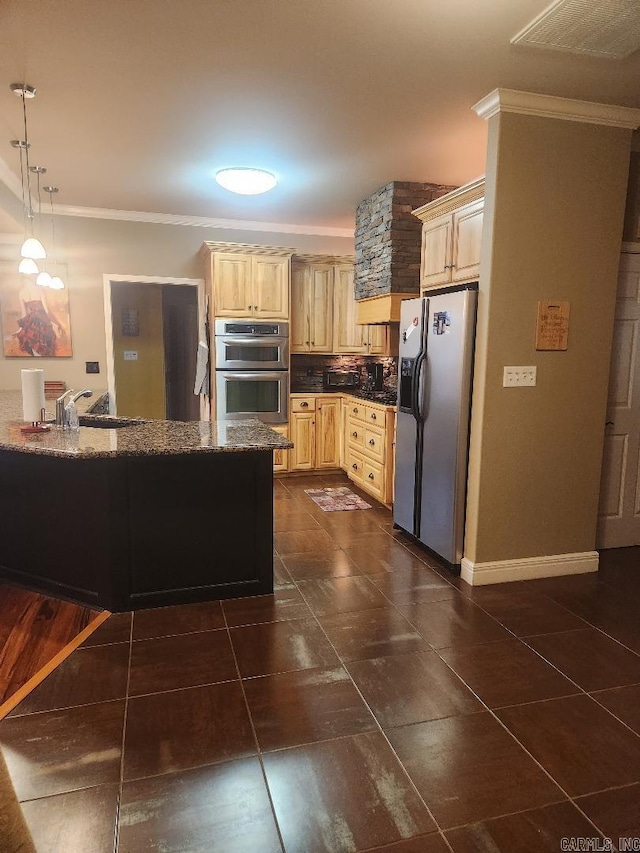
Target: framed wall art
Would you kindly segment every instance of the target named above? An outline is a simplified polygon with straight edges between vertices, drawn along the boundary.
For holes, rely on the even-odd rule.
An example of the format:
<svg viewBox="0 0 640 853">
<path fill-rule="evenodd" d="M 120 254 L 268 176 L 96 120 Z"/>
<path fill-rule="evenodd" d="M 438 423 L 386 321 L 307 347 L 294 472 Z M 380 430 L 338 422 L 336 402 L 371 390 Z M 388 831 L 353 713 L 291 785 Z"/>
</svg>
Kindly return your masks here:
<svg viewBox="0 0 640 853">
<path fill-rule="evenodd" d="M 57 290 L 36 285 L 34 277 L 6 271 L 0 272 L 0 316 L 4 356 L 8 358 L 49 358 L 72 357 L 72 348 L 68 288 Z M 67 271 L 65 265 L 57 265 L 61 268 L 56 272 L 63 280 L 67 281 Z"/>
</svg>

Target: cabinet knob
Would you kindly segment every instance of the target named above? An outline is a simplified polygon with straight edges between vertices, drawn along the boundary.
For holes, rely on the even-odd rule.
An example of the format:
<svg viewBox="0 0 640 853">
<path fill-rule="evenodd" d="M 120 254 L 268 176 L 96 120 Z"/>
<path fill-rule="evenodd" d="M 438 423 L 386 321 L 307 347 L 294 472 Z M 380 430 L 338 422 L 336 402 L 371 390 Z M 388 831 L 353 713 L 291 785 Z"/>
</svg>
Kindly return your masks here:
<svg viewBox="0 0 640 853">
<path fill-rule="evenodd" d="M 251 310 L 252 306 L 250 305 L 248 305 L 247 308 L 249 310 Z"/>
<path fill-rule="evenodd" d="M 370 439 L 369 442 L 370 445 L 373 446 L 375 445 L 375 441 L 374 439 Z"/>
<path fill-rule="evenodd" d="M 358 467 L 357 463 L 353 463 L 352 468 L 356 470 L 358 469 Z"/>
<path fill-rule="evenodd" d="M 452 263 L 450 264 L 445 264 L 444 267 L 445 271 L 447 269 L 452 269 L 454 268 L 454 264 Z"/>
<path fill-rule="evenodd" d="M 355 439 L 356 437 L 357 439 L 358 435 L 357 431 L 353 431 L 352 435 Z"/>
<path fill-rule="evenodd" d="M 376 414 L 375 413 L 371 413 L 371 419 L 373 420 L 377 420 Z"/>
<path fill-rule="evenodd" d="M 357 414 L 359 410 L 358 409 L 357 407 L 354 407 L 352 410 L 353 413 L 356 414 Z"/>
<path fill-rule="evenodd" d="M 373 473 L 369 473 L 368 478 L 372 480 L 374 480 L 374 475 Z"/>
<path fill-rule="evenodd" d="M 305 401 L 304 401 L 300 403 L 300 407 L 303 408 L 307 408 L 309 404 Z"/>
</svg>

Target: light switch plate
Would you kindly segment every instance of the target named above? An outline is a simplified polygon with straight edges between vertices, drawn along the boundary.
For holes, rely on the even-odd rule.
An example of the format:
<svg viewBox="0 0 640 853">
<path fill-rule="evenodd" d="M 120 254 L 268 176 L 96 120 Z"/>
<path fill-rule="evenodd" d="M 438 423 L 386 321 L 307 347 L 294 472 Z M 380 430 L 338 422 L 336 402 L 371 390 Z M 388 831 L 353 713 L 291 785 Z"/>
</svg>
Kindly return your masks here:
<svg viewBox="0 0 640 853">
<path fill-rule="evenodd" d="M 136 351 L 128 350 L 124 350 L 124 360 L 127 361 L 134 361 L 138 360 L 138 352 Z"/>
<path fill-rule="evenodd" d="M 503 387 L 530 387 L 536 385 L 537 375 L 537 366 L 505 366 L 503 372 Z"/>
</svg>

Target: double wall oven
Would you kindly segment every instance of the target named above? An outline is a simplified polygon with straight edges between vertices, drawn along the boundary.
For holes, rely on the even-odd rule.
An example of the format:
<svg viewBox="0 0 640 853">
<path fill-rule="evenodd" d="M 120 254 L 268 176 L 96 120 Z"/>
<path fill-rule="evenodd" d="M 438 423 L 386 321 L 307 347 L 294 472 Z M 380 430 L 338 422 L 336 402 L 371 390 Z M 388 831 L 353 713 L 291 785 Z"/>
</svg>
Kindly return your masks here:
<svg viewBox="0 0 640 853">
<path fill-rule="evenodd" d="M 216 418 L 220 420 L 233 420 L 255 417 L 267 423 L 285 423 L 288 418 L 289 374 L 289 328 L 287 322 L 222 319 L 217 319 L 214 326 Z"/>
</svg>

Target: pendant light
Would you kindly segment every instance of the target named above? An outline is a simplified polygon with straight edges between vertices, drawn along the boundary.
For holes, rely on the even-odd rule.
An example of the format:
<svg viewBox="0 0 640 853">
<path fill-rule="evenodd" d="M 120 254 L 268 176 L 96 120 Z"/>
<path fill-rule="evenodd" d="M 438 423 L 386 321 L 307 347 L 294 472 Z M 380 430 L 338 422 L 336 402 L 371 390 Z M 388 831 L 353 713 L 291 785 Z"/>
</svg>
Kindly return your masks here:
<svg viewBox="0 0 640 853">
<path fill-rule="evenodd" d="M 41 176 L 46 173 L 47 169 L 42 166 L 30 166 L 29 168 L 30 172 L 37 175 L 37 188 L 38 216 L 39 222 L 42 223 L 41 192 Z M 50 287 L 52 279 L 51 275 L 45 270 L 41 270 L 38 274 L 35 281 L 36 285 L 43 287 Z"/>
<path fill-rule="evenodd" d="M 49 195 L 50 199 L 51 222 L 52 230 L 53 257 L 54 261 L 54 271 L 55 275 L 49 281 L 48 285 L 51 289 L 56 290 L 64 289 L 65 285 L 61 278 L 57 275 L 58 257 L 55 230 L 55 220 L 53 198 L 59 191 L 58 187 L 49 185 L 42 188 Z"/>
<path fill-rule="evenodd" d="M 29 148 L 27 124 L 26 100 L 35 98 L 36 88 L 25 83 L 13 83 L 9 89 L 22 99 L 24 131 L 24 140 L 12 140 L 12 145 L 20 149 L 23 204 L 26 219 L 29 223 L 31 234 L 26 236 L 21 248 L 21 257 L 33 260 L 46 258 L 45 246 L 33 235 L 33 222 L 34 216 L 31 199 L 30 182 Z M 23 164 L 23 153 L 26 166 L 26 169 Z"/>
</svg>

